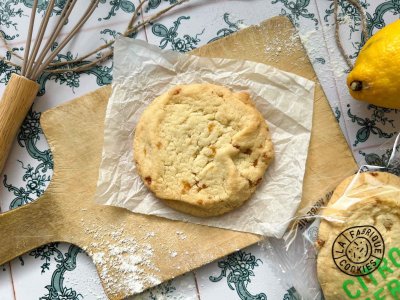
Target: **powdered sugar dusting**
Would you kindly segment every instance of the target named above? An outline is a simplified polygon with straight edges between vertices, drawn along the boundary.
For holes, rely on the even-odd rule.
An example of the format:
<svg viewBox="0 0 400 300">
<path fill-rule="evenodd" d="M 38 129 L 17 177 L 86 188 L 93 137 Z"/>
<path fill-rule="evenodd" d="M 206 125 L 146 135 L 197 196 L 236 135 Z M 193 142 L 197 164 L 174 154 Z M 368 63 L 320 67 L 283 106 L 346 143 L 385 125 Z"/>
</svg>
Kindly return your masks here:
<svg viewBox="0 0 400 300">
<path fill-rule="evenodd" d="M 96 237 L 97 242 L 93 242 L 86 250 L 91 257 L 98 268 L 100 277 L 108 294 L 114 296 L 123 297 L 141 292 L 146 288 L 162 283 L 158 276 L 160 270 L 153 264 L 152 260 L 154 253 L 152 246 L 146 242 L 140 241 L 140 243 L 135 239 L 124 234 L 124 225 L 110 232 L 103 230 L 98 225 L 84 224 L 86 233 Z M 156 235 L 151 233 L 144 238 L 150 237 Z"/>
<path fill-rule="evenodd" d="M 146 237 L 146 239 L 150 238 L 155 237 L 155 233 L 153 232 L 150 232 L 146 233 L 145 239 Z"/>
<path fill-rule="evenodd" d="M 290 37 L 290 38 L 284 41 L 284 45 L 282 42 L 281 36 L 276 36 L 274 35 L 268 36 L 268 39 L 266 43 L 265 51 L 268 55 L 269 59 L 275 62 L 279 62 L 281 56 L 283 52 L 287 53 L 287 52 L 291 53 L 298 50 L 298 42 L 299 36 L 298 32 L 293 32 Z M 285 30 L 285 24 L 275 24 L 278 30 Z"/>
<path fill-rule="evenodd" d="M 184 232 L 180 231 L 176 231 L 177 236 L 178 234 L 179 239 L 184 240 L 187 238 L 187 237 Z"/>
<path fill-rule="evenodd" d="M 99 263 L 103 262 L 104 253 L 102 252 L 96 252 L 98 253 L 94 253 L 92 257 L 94 263 L 97 264 L 101 264 Z"/>
</svg>

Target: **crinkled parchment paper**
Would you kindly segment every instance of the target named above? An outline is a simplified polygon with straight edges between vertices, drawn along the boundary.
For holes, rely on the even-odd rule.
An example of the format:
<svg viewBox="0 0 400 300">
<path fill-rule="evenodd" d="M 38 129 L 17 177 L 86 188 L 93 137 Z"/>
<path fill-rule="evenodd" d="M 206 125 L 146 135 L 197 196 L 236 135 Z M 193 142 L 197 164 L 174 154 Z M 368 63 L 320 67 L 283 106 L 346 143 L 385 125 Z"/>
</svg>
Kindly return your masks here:
<svg viewBox="0 0 400 300">
<path fill-rule="evenodd" d="M 312 123 L 314 83 L 306 79 L 263 64 L 247 61 L 203 58 L 162 50 L 143 41 L 121 38 L 115 43 L 113 92 L 108 104 L 105 121 L 104 144 L 95 199 L 98 203 L 123 207 L 138 213 L 154 215 L 176 220 L 182 220 L 195 223 L 270 236 L 281 237 L 288 226 L 288 220 L 294 215 L 301 200 L 303 179 Z M 226 86 L 235 91 L 248 90 L 269 125 L 276 154 L 275 160 L 270 166 L 256 192 L 242 207 L 220 217 L 206 218 L 197 218 L 172 210 L 157 199 L 153 195 L 144 185 L 136 170 L 133 158 L 133 140 L 135 127 L 144 109 L 156 97 L 177 84 L 208 82 Z"/>
</svg>

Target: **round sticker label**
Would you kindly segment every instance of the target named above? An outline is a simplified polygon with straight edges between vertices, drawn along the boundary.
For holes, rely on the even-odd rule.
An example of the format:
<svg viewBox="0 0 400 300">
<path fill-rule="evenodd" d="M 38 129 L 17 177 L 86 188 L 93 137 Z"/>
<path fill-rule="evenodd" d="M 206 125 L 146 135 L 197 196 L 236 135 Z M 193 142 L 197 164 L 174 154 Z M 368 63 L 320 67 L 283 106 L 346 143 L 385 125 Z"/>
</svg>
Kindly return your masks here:
<svg viewBox="0 0 400 300">
<path fill-rule="evenodd" d="M 371 274 L 380 264 L 384 255 L 385 245 L 381 234 L 375 227 L 368 225 L 364 226 L 356 226 L 348 228 L 339 234 L 335 240 L 332 247 L 332 257 L 337 267 L 343 272 L 351 276 L 357 276 Z"/>
</svg>

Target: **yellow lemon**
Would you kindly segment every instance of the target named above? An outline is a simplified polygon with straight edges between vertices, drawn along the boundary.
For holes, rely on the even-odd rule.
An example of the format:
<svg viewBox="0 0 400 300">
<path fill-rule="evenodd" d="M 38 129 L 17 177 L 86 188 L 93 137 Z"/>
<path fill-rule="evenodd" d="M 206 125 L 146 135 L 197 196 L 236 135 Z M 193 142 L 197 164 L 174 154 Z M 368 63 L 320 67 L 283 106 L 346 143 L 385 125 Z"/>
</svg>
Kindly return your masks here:
<svg viewBox="0 0 400 300">
<path fill-rule="evenodd" d="M 350 93 L 355 99 L 367 102 L 379 106 L 389 108 L 400 108 L 400 20 L 398 20 L 386 26 L 371 37 L 363 47 L 360 52 L 353 69 L 348 76 L 347 83 Z"/>
</svg>

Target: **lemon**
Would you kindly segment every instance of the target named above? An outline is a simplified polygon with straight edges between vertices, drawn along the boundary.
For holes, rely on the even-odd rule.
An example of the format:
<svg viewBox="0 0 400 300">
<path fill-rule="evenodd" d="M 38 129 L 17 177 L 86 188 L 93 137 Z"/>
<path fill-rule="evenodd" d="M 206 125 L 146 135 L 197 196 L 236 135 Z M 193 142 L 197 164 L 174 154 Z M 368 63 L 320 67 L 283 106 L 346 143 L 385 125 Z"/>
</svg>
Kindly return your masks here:
<svg viewBox="0 0 400 300">
<path fill-rule="evenodd" d="M 355 99 L 367 102 L 379 106 L 389 108 L 400 108 L 400 19 L 383 28 L 370 38 L 362 48 L 356 61 L 353 69 L 348 76 L 347 83 L 350 93 Z"/>
</svg>

